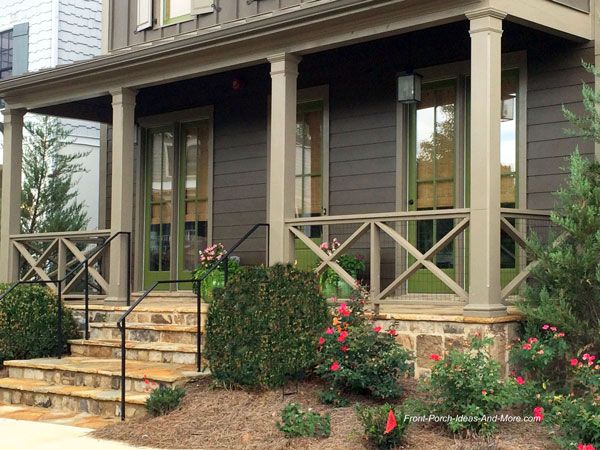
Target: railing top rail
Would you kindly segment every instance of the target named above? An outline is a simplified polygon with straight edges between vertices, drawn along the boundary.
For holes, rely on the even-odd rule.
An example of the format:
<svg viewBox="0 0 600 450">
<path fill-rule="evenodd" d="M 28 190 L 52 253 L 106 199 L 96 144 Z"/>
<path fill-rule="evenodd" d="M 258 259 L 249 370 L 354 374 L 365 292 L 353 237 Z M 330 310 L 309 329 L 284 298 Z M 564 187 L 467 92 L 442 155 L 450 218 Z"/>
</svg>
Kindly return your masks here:
<svg viewBox="0 0 600 450">
<path fill-rule="evenodd" d="M 51 240 L 62 237 L 87 238 L 105 237 L 111 235 L 111 230 L 85 230 L 83 231 L 59 232 L 23 234 L 18 234 L 10 235 L 10 240 L 21 240 L 19 241 L 28 240 Z"/>
<path fill-rule="evenodd" d="M 465 208 L 459 209 L 449 209 L 439 210 L 417 211 L 396 212 L 344 215 L 336 215 L 315 217 L 295 218 L 286 220 L 286 224 L 290 226 L 333 224 L 360 223 L 371 221 L 410 220 L 417 220 L 461 218 L 468 217 L 471 209 Z"/>
<path fill-rule="evenodd" d="M 505 208 L 501 208 L 501 214 L 503 217 L 516 218 L 549 218 L 551 215 L 551 211 L 545 210 L 520 209 Z"/>
</svg>

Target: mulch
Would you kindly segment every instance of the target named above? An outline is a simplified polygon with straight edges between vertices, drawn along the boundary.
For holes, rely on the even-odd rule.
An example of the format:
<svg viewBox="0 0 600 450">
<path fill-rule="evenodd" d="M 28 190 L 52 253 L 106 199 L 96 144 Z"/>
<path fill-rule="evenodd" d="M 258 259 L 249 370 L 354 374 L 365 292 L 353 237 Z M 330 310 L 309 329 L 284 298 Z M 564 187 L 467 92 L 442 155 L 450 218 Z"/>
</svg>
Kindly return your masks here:
<svg viewBox="0 0 600 450">
<path fill-rule="evenodd" d="M 272 450 L 287 449 L 310 450 L 362 450 L 370 448 L 362 433 L 362 428 L 354 412 L 354 407 L 334 408 L 319 403 L 317 392 L 325 388 L 319 381 L 305 381 L 298 385 L 297 393 L 295 384 L 287 386 L 285 390 L 295 392 L 284 397 L 281 390 L 261 392 L 227 389 L 215 386 L 207 379 L 190 383 L 186 386 L 187 394 L 179 409 L 165 416 L 130 421 L 113 425 L 97 430 L 93 434 L 97 438 L 123 441 L 135 445 L 171 449 L 195 449 L 218 450 L 249 449 Z M 552 450 L 559 449 L 550 440 L 544 428 L 538 424 L 515 424 L 501 423 L 498 434 L 489 440 L 476 437 L 456 438 L 439 426 L 424 424 L 410 425 L 406 442 L 400 449 L 454 450 Z M 275 427 L 282 408 L 290 401 L 301 403 L 303 407 L 331 415 L 332 434 L 328 439 L 301 438 L 288 439 Z M 351 397 L 352 405 L 358 402 L 365 404 L 373 402 L 365 397 Z M 412 396 L 414 392 L 414 382 L 406 385 L 407 395 Z"/>
</svg>

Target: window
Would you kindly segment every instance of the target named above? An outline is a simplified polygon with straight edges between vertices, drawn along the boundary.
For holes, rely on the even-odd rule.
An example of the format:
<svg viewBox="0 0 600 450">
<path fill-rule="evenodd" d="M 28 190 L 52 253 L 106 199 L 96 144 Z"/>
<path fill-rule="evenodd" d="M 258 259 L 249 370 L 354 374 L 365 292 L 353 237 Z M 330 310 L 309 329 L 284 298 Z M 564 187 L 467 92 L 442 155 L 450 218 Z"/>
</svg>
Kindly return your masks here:
<svg viewBox="0 0 600 450">
<path fill-rule="evenodd" d="M 162 24 L 167 25 L 191 19 L 191 0 L 162 0 Z"/>
<path fill-rule="evenodd" d="M 4 79 L 12 75 L 13 69 L 13 33 L 12 29 L 0 33 L 0 79 Z"/>
</svg>

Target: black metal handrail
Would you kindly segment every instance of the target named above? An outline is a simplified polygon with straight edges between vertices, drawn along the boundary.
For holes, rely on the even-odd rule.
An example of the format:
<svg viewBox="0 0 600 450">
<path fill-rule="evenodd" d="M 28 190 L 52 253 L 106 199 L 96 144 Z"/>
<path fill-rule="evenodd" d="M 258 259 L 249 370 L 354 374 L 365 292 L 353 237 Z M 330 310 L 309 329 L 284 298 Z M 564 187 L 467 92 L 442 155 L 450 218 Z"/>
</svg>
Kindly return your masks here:
<svg viewBox="0 0 600 450">
<path fill-rule="evenodd" d="M 0 302 L 19 285 L 30 284 L 56 284 L 57 288 L 57 299 L 58 303 L 57 320 L 57 352 L 56 356 L 60 358 L 64 349 L 63 345 L 62 326 L 62 287 L 67 279 L 83 266 L 85 283 L 84 293 L 85 299 L 85 325 L 84 336 L 86 340 L 89 339 L 89 262 L 111 242 L 118 236 L 123 235 L 127 235 L 127 272 L 128 286 L 127 303 L 130 304 L 131 290 L 131 232 L 120 231 L 112 235 L 101 245 L 96 247 L 85 259 L 77 264 L 61 279 L 39 280 L 20 280 L 14 283 L 5 291 L 0 296 Z"/>
<path fill-rule="evenodd" d="M 268 265 L 269 253 L 269 223 L 257 223 L 227 251 L 226 250 L 223 257 L 213 263 L 199 278 L 189 279 L 164 280 L 154 282 L 150 288 L 149 288 L 121 315 L 117 322 L 117 327 L 119 328 L 121 336 L 121 377 L 120 381 L 121 393 L 120 412 L 121 420 L 124 421 L 126 416 L 125 412 L 126 406 L 126 390 L 125 386 L 126 374 L 126 319 L 135 309 L 140 304 L 141 304 L 156 287 L 163 284 L 169 284 L 192 283 L 196 294 L 197 314 L 196 356 L 198 372 L 202 372 L 201 345 L 202 347 L 201 326 L 202 319 L 201 310 L 201 284 L 207 277 L 221 265 L 223 265 L 224 279 L 224 284 L 227 284 L 228 278 L 228 261 L 233 252 L 255 232 L 261 227 L 265 227 L 267 231 L 266 239 L 267 243 L 266 248 L 266 261 Z"/>
</svg>

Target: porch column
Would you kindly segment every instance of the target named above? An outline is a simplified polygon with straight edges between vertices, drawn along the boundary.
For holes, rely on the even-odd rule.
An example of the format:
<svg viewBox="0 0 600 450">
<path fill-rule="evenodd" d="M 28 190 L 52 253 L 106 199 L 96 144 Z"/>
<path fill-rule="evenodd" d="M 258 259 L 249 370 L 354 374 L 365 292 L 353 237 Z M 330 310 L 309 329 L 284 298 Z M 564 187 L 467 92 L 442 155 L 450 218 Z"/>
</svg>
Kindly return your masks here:
<svg viewBox="0 0 600 450">
<path fill-rule="evenodd" d="M 506 17 L 506 13 L 489 8 L 466 13 L 470 23 L 471 47 L 471 138 L 470 203 L 471 212 L 469 252 L 469 302 L 464 309 L 464 314 L 468 316 L 494 317 L 506 314 L 506 307 L 501 300 L 500 267 L 500 208 L 501 204 L 500 187 L 501 178 L 500 151 L 501 91 L 501 50 L 502 20 Z"/>
<path fill-rule="evenodd" d="M 133 219 L 134 161 L 135 117 L 135 100 L 137 91 L 129 89 L 119 89 L 111 92 L 113 109 L 112 158 L 111 214 L 110 219 L 111 235 L 120 231 L 133 232 Z M 107 300 L 115 302 L 122 302 L 126 300 L 128 284 L 127 249 L 126 235 L 123 235 L 112 242 L 110 250 L 110 276 L 109 291 Z"/>
<path fill-rule="evenodd" d="M 22 183 L 22 168 L 23 122 L 25 109 L 7 109 L 2 113 L 4 117 L 2 184 L 0 235 L 0 282 L 12 282 L 18 279 L 18 255 L 10 243 L 10 234 L 20 234 L 20 214 Z"/>
<path fill-rule="evenodd" d="M 269 242 L 269 265 L 290 262 L 293 257 L 293 240 L 285 225 L 285 220 L 294 217 L 295 193 L 295 161 L 298 65 L 301 58 L 291 54 L 281 54 L 270 57 L 272 86 L 271 105 L 269 172 L 269 191 L 268 220 L 270 225 Z"/>
</svg>

